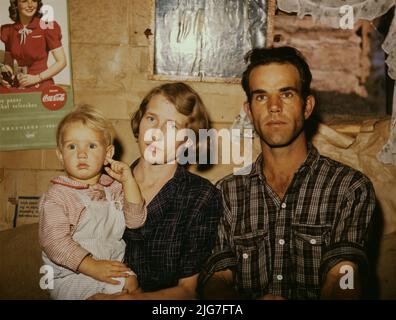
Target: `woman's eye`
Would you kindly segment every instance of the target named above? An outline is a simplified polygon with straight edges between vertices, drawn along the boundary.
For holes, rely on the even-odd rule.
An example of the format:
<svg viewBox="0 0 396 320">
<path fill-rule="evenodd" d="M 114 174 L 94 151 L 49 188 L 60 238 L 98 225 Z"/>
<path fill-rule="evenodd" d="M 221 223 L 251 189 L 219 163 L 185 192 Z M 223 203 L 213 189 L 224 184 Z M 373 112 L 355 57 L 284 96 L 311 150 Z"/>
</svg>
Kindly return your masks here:
<svg viewBox="0 0 396 320">
<path fill-rule="evenodd" d="M 97 147 L 98 146 L 94 143 L 91 143 L 89 146 L 90 149 L 96 149 Z"/>
</svg>

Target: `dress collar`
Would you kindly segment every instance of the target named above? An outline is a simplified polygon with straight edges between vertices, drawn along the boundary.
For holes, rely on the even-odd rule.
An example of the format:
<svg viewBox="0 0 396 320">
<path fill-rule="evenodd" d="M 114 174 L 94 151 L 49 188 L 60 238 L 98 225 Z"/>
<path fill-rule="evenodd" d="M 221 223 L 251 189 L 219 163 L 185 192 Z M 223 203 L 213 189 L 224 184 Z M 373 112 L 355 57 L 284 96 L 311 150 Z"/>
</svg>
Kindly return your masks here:
<svg viewBox="0 0 396 320">
<path fill-rule="evenodd" d="M 40 18 L 36 17 L 34 17 L 30 23 L 25 27 L 28 29 L 36 29 L 40 27 Z M 19 31 L 19 30 L 24 28 L 24 27 L 21 22 L 17 22 L 14 24 L 14 28 Z"/>
<path fill-rule="evenodd" d="M 55 178 L 50 181 L 54 184 L 58 184 L 69 187 L 75 189 L 89 189 L 90 185 L 76 181 L 66 176 L 59 176 Z M 97 186 L 108 187 L 114 182 L 114 179 L 113 179 L 107 175 L 102 174 L 100 178 L 98 183 L 94 186 L 93 187 Z"/>
</svg>

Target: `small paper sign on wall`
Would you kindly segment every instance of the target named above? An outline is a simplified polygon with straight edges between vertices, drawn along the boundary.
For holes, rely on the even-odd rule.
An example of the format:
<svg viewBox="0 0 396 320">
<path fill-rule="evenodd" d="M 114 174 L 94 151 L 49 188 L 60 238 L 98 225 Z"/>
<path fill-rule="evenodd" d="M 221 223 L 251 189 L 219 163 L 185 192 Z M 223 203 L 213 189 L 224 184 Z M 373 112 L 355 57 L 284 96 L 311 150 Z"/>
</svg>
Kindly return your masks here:
<svg viewBox="0 0 396 320">
<path fill-rule="evenodd" d="M 56 144 L 55 134 L 58 123 L 73 107 L 73 97 L 69 35 L 68 0 L 42 0 L 30 2 L 22 2 L 17 6 L 18 1 L 0 1 L 0 23 L 1 27 L 0 56 L 1 79 L 0 86 L 0 151 L 13 150 L 54 148 Z M 24 10 L 23 6 L 33 6 L 28 10 Z"/>
<path fill-rule="evenodd" d="M 39 214 L 39 197 L 35 196 L 22 196 L 18 198 L 16 208 L 15 206 L 14 227 L 19 225 L 26 224 L 34 223 L 38 222 Z"/>
</svg>

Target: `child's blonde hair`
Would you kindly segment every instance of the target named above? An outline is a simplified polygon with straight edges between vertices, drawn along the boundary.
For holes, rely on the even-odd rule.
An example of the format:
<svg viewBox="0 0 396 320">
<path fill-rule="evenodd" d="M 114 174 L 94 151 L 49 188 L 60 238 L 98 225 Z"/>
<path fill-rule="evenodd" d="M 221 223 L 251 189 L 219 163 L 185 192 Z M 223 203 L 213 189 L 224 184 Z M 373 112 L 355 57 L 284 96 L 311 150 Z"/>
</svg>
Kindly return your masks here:
<svg viewBox="0 0 396 320">
<path fill-rule="evenodd" d="M 113 144 L 114 136 L 114 128 L 110 121 L 104 116 L 102 112 L 92 106 L 87 104 L 81 105 L 75 110 L 68 114 L 62 119 L 57 128 L 56 138 L 58 147 L 62 147 L 62 141 L 64 132 L 67 126 L 73 123 L 81 122 L 84 126 L 85 125 L 91 129 L 98 131 L 102 133 L 107 147 L 108 146 Z"/>
</svg>

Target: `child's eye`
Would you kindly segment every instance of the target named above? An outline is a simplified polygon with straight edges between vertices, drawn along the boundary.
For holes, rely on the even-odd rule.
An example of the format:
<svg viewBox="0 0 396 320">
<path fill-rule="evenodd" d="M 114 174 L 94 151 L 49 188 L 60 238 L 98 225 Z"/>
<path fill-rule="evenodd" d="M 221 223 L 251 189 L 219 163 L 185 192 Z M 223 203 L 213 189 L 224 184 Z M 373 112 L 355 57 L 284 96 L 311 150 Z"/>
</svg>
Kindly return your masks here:
<svg viewBox="0 0 396 320">
<path fill-rule="evenodd" d="M 75 150 L 76 149 L 76 145 L 74 144 L 70 144 L 65 147 L 70 150 Z"/>
<path fill-rule="evenodd" d="M 90 149 L 96 149 L 97 148 L 97 144 L 93 143 L 90 143 L 89 146 Z"/>
</svg>

